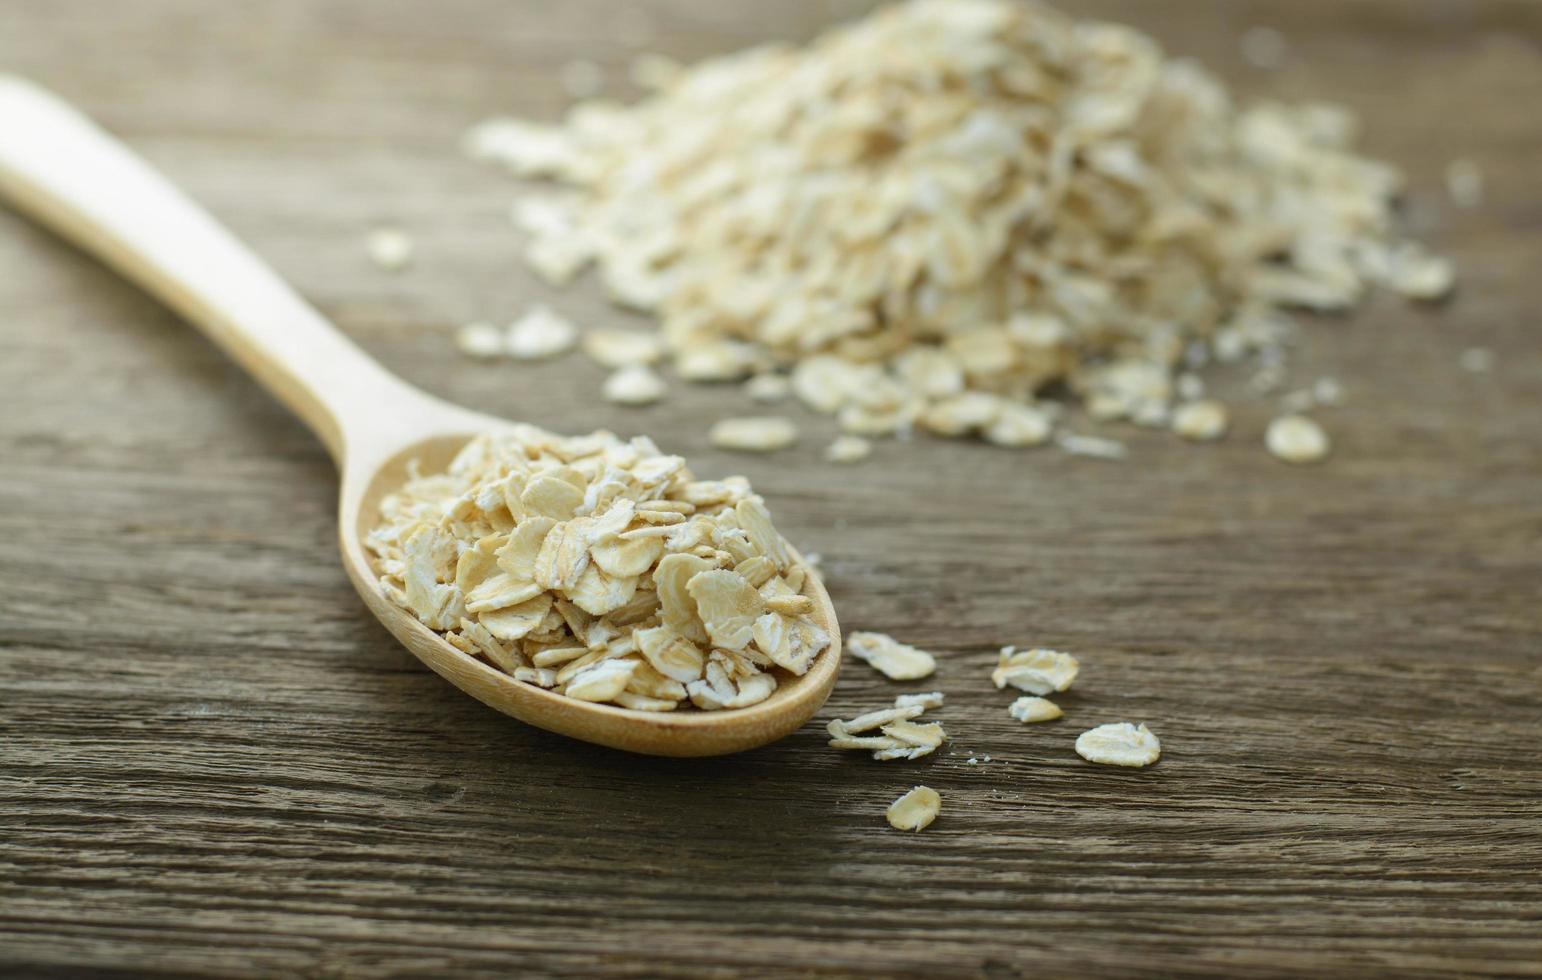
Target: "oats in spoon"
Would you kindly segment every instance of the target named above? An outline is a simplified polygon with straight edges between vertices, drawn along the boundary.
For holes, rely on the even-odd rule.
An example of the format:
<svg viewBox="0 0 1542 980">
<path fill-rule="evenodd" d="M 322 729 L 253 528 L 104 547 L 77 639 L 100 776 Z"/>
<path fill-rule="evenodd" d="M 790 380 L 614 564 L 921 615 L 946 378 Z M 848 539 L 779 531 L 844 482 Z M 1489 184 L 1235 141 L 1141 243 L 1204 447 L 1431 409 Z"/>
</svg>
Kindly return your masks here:
<svg viewBox="0 0 1542 980">
<path fill-rule="evenodd" d="M 509 432 L 473 438 L 441 475 L 412 472 L 407 484 L 382 502 L 381 520 L 365 542 L 376 557 L 384 592 L 459 649 L 523 680 L 581 700 L 612 703 L 640 710 L 670 711 L 686 703 L 711 710 L 749 706 L 770 697 L 784 674 L 803 675 L 831 640 L 810 616 L 813 603 L 801 594 L 808 571 L 775 529 L 763 501 L 742 477 L 697 481 L 680 457 L 663 454 L 644 436 L 626 442 L 606 432 L 563 438 L 529 426 L 514 426 Z"/>
</svg>

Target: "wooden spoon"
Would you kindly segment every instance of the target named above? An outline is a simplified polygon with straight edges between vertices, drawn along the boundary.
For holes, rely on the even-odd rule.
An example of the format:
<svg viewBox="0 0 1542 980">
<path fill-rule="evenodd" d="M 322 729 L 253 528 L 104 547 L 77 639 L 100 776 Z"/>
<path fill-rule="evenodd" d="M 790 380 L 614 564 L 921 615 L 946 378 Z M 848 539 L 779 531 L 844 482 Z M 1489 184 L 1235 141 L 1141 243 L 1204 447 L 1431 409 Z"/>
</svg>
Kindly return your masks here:
<svg viewBox="0 0 1542 980">
<path fill-rule="evenodd" d="M 360 539 L 377 522 L 380 499 L 403 482 L 408 461 L 417 458 L 427 473 L 442 468 L 472 435 L 509 426 L 509 422 L 447 403 L 398 379 L 358 349 L 215 221 L 122 145 L 56 97 L 23 80 L 0 76 L 0 191 L 12 204 L 111 266 L 171 307 L 228 353 L 319 437 L 340 469 L 339 534 L 342 560 L 350 579 L 374 615 L 420 660 L 467 694 L 522 721 L 575 738 L 636 752 L 673 756 L 703 756 L 746 750 L 778 739 L 803 725 L 828 697 L 840 669 L 840 632 L 828 595 L 815 576 L 807 576 L 806 594 L 815 602 L 814 617 L 833 642 L 802 678 L 779 674 L 780 686 L 768 701 L 743 709 L 650 713 L 579 701 L 523 683 L 457 650 L 383 595 Z"/>
</svg>

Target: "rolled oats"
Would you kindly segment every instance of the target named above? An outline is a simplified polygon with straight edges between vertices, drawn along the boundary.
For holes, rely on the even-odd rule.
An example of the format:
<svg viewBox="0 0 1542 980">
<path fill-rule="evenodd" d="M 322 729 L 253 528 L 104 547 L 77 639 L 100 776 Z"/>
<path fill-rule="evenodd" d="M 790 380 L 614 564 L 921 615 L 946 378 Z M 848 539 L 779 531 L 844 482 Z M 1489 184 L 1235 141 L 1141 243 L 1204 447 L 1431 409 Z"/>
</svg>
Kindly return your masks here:
<svg viewBox="0 0 1542 980">
<path fill-rule="evenodd" d="M 493 324 L 485 322 L 473 322 L 464 325 L 456 331 L 455 342 L 461 352 L 471 357 L 482 360 L 496 359 L 506 354 L 505 332 Z"/>
<path fill-rule="evenodd" d="M 1470 373 L 1486 373 L 1493 369 L 1494 357 L 1492 350 L 1484 348 L 1470 348 L 1463 351 L 1459 357 L 1459 363 L 1462 369 Z"/>
<path fill-rule="evenodd" d="M 924 829 L 934 821 L 940 812 L 941 800 L 940 795 L 934 790 L 925 786 L 917 786 L 890 804 L 887 810 L 887 819 L 890 825 L 898 830 L 917 831 Z"/>
<path fill-rule="evenodd" d="M 518 360 L 535 360 L 555 357 L 572 349 L 578 340 L 578 331 L 570 322 L 545 306 L 535 306 L 509 327 L 507 338 L 508 354 Z"/>
<path fill-rule="evenodd" d="M 1067 690 L 1073 685 L 1079 671 L 1079 662 L 1073 655 L 1052 650 L 1039 648 L 1023 651 L 1008 646 L 1001 649 L 998 659 L 998 665 L 992 674 L 992 681 L 999 690 L 1011 686 L 1034 695 L 1044 695 Z"/>
<path fill-rule="evenodd" d="M 1124 460 L 1129 455 L 1125 445 L 1114 440 L 1064 432 L 1056 434 L 1055 441 L 1062 450 L 1071 455 L 1114 461 Z"/>
<path fill-rule="evenodd" d="M 663 398 L 667 391 L 667 387 L 663 379 L 645 364 L 633 364 L 619 369 L 606 380 L 602 389 L 602 395 L 606 400 L 619 404 L 636 406 L 654 403 Z"/>
<path fill-rule="evenodd" d="M 915 428 L 1009 446 L 1038 446 L 1052 436 L 1054 419 L 1039 411 L 1044 394 L 1068 391 L 1095 419 L 1176 428 L 1178 376 L 1218 362 L 1284 356 L 1285 309 L 1340 310 L 1359 304 L 1374 284 L 1427 300 L 1452 291 L 1452 267 L 1397 238 L 1394 207 L 1402 178 L 1392 167 L 1355 155 L 1356 121 L 1332 105 L 1237 104 L 1217 79 L 1133 29 L 1069 18 L 1043 5 L 999 0 L 910 0 L 889 5 L 804 47 L 757 48 L 687 69 L 654 56 L 636 65 L 637 79 L 652 95 L 634 105 L 580 102 L 560 127 L 493 119 L 468 133 L 466 151 L 524 176 L 551 177 L 573 187 L 572 197 L 522 210 L 520 225 L 533 236 L 526 257 L 547 280 L 564 282 L 592 260 L 614 302 L 656 315 L 661 342 L 686 381 L 752 379 L 751 395 L 775 399 L 787 385 L 813 410 L 833 415 L 848 435 L 905 437 Z M 1242 39 L 1244 57 L 1260 67 L 1278 67 L 1288 48 L 1278 30 L 1255 26 Z M 1059 443 L 1069 452 L 1120 459 L 1123 447 L 1063 433 Z M 1452 165 L 1452 197 L 1473 201 L 1476 167 Z M 588 91 L 596 73 L 565 70 L 568 87 Z M 1281 367 L 1272 364 L 1258 377 L 1277 387 Z"/>
<path fill-rule="evenodd" d="M 1058 705 L 1041 697 L 1026 696 L 1017 699 L 1008 709 L 1011 717 L 1026 724 L 1058 719 L 1063 716 L 1063 711 Z"/>
<path fill-rule="evenodd" d="M 1446 185 L 1452 201 L 1461 208 L 1477 208 L 1483 203 L 1485 184 L 1483 172 L 1474 160 L 1459 158 L 1449 164 L 1446 173 Z"/>
<path fill-rule="evenodd" d="M 371 261 L 379 268 L 389 271 L 399 271 L 411 264 L 415 251 L 414 240 L 406 232 L 393 228 L 383 228 L 371 232 L 366 240 L 366 251 Z"/>
<path fill-rule="evenodd" d="M 597 329 L 586 332 L 582 337 L 581 344 L 583 352 L 602 366 L 617 369 L 638 365 L 653 365 L 663 356 L 662 344 L 656 335 L 636 331 L 612 329 Z"/>
<path fill-rule="evenodd" d="M 854 463 L 867 458 L 872 453 L 872 444 L 868 439 L 858 436 L 844 435 L 836 438 L 826 449 L 825 457 L 828 461 L 838 463 Z"/>
<path fill-rule="evenodd" d="M 935 659 L 930 653 L 899 642 L 886 634 L 860 631 L 851 633 L 847 638 L 846 650 L 852 656 L 867 663 L 892 680 L 913 680 L 931 675 L 935 670 L 936 664 Z"/>
<path fill-rule="evenodd" d="M 765 403 L 772 403 L 784 400 L 791 392 L 791 384 L 785 375 L 770 373 L 754 375 L 744 383 L 745 393 L 754 401 Z"/>
<path fill-rule="evenodd" d="M 697 482 L 678 457 L 664 456 L 646 437 L 625 442 L 607 433 L 564 439 L 526 425 L 472 439 L 441 474 L 416 474 L 382 502 L 381 521 L 365 538 L 376 559 L 383 591 L 467 656 L 483 660 L 521 681 L 581 700 L 611 703 L 641 711 L 671 711 L 687 701 L 704 710 L 734 709 L 760 703 L 777 691 L 777 670 L 803 674 L 831 641 L 810 617 L 814 602 L 798 593 L 806 572 L 772 525 L 764 505 L 742 478 Z M 920 747 L 885 735 L 884 749 Z M 914 717 L 901 711 L 873 726 Z"/>
<path fill-rule="evenodd" d="M 1156 762 L 1160 756 L 1161 748 L 1159 740 L 1144 724 L 1117 723 L 1103 725 L 1083 733 L 1077 739 L 1075 745 L 1076 752 L 1087 761 L 1100 764 L 1130 767 L 1142 767 Z"/>
<path fill-rule="evenodd" d="M 898 698 L 894 707 L 866 713 L 848 721 L 836 719 L 828 723 L 829 746 L 836 749 L 871 751 L 873 758 L 878 761 L 915 760 L 931 754 L 948 738 L 940 723 L 917 723 L 913 721 L 929 708 L 942 705 L 942 694 L 934 693 Z M 863 735 L 876 729 L 881 730 L 881 735 Z"/>
<path fill-rule="evenodd" d="M 1229 422 L 1225 406 L 1213 400 L 1199 400 L 1181 405 L 1174 411 L 1172 423 L 1174 431 L 1184 438 L 1193 441 L 1216 441 L 1225 435 Z"/>
<path fill-rule="evenodd" d="M 943 706 L 945 699 L 944 693 L 940 691 L 898 696 L 895 701 L 895 707 L 904 708 L 918 706 L 924 709 L 929 710 Z"/>
<path fill-rule="evenodd" d="M 777 417 L 744 417 L 722 419 L 713 425 L 709 432 L 709 440 L 715 446 L 725 449 L 747 452 L 772 452 L 790 447 L 797 441 L 798 433 L 797 427 L 788 419 Z"/>
<path fill-rule="evenodd" d="M 1303 464 L 1319 461 L 1327 456 L 1331 448 L 1328 436 L 1319 424 L 1307 417 L 1298 415 L 1288 415 L 1273 420 L 1266 431 L 1266 447 L 1271 454 L 1285 462 Z"/>
</svg>

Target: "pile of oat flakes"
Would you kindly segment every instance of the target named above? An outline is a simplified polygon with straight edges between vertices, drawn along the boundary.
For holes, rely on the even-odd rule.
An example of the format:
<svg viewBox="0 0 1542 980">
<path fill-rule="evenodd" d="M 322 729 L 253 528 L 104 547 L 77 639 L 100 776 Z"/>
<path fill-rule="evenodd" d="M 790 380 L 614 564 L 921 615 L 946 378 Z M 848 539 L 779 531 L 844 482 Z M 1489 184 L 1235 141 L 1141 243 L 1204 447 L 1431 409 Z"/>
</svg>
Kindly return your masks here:
<svg viewBox="0 0 1542 980">
<path fill-rule="evenodd" d="M 1259 391 L 1280 384 L 1292 308 L 1324 311 L 1350 309 L 1375 285 L 1425 300 L 1443 297 L 1455 283 L 1450 265 L 1394 234 L 1395 169 L 1355 155 L 1356 120 L 1332 104 L 1236 106 L 1221 83 L 1190 60 L 1168 58 L 1150 37 L 1127 27 L 1071 19 L 1044 6 L 1003 0 L 907 0 L 824 34 L 806 47 L 763 46 L 685 68 L 653 55 L 633 73 L 653 94 L 634 105 L 581 101 L 559 126 L 493 119 L 468 134 L 468 151 L 524 177 L 555 178 L 571 190 L 544 190 L 515 207 L 532 269 L 561 286 L 592 264 L 613 302 L 657 315 L 664 350 L 639 340 L 634 359 L 604 362 L 629 374 L 611 388 L 634 405 L 664 394 L 651 365 L 663 353 L 687 381 L 749 380 L 752 393 L 789 390 L 852 437 L 903 436 L 914 430 L 1022 447 L 1056 441 L 1066 450 L 1118 458 L 1120 445 L 1068 432 L 1064 394 L 1094 419 L 1170 428 L 1195 441 L 1225 435 L 1226 407 L 1206 399 L 1200 369 L 1213 361 L 1253 363 Z M 831 458 L 866 455 L 851 442 Z"/>
<path fill-rule="evenodd" d="M 518 679 L 577 699 L 648 711 L 670 711 L 685 702 L 708 710 L 741 708 L 766 700 L 777 688 L 779 671 L 802 676 L 831 640 L 810 615 L 814 605 L 802 592 L 808 571 L 773 526 L 763 502 L 742 478 L 697 481 L 679 456 L 664 455 L 645 437 L 624 441 L 608 433 L 562 438 L 527 425 L 473 438 L 442 474 L 410 473 L 406 485 L 383 501 L 380 524 L 365 539 L 378 562 L 384 593 L 469 656 L 483 659 Z"/>
</svg>

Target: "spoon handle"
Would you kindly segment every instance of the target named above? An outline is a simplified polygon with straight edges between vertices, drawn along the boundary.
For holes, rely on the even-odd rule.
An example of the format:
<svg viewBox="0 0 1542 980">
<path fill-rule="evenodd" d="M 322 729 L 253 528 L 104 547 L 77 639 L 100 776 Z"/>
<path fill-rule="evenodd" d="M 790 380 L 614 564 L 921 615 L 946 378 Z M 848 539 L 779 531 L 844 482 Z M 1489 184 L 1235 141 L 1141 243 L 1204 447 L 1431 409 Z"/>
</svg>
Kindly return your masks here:
<svg viewBox="0 0 1542 980">
<path fill-rule="evenodd" d="M 0 191 L 14 206 L 113 267 L 170 306 L 222 348 L 313 430 L 341 465 L 345 432 L 430 399 L 371 360 L 210 216 L 131 151 L 70 106 L 36 85 L 0 74 Z"/>
</svg>

